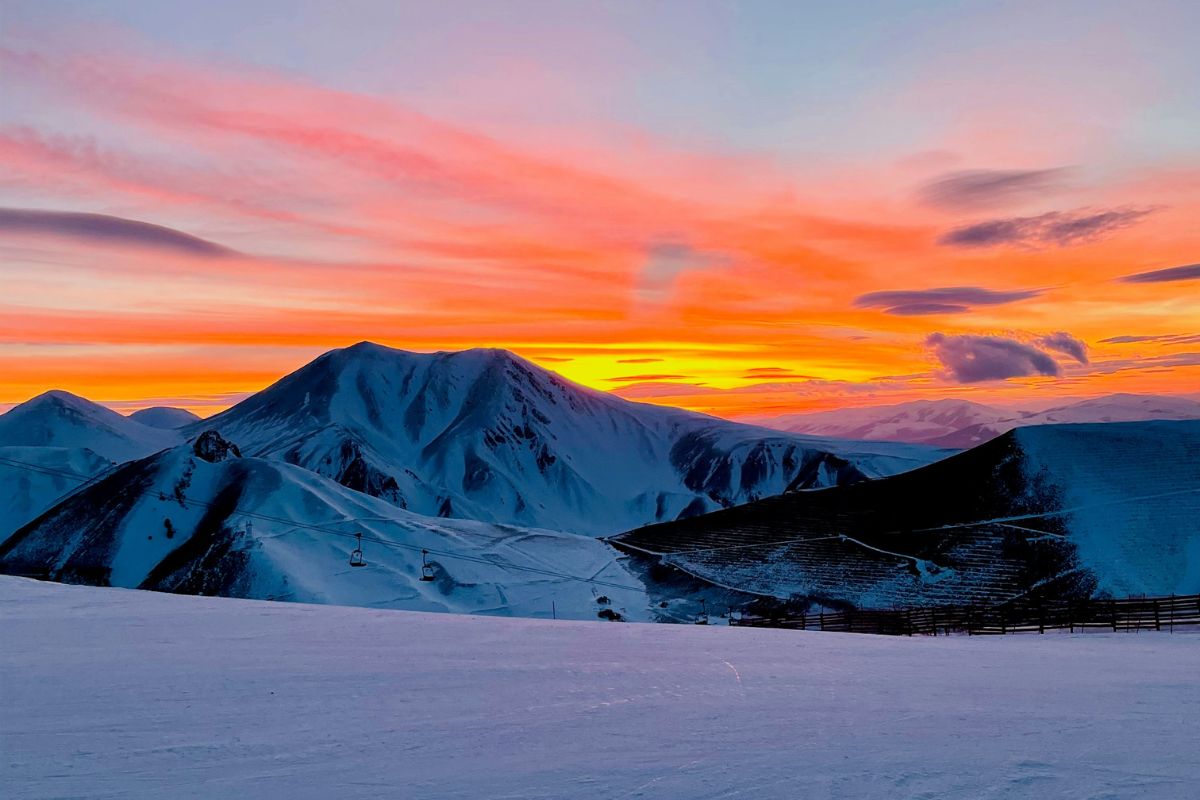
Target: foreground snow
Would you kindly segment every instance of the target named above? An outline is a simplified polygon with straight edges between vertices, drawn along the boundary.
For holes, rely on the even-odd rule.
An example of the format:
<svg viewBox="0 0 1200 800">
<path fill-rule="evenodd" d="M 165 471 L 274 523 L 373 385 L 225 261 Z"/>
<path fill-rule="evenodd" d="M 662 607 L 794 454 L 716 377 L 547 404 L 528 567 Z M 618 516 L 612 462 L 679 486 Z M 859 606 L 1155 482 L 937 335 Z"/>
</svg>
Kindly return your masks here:
<svg viewBox="0 0 1200 800">
<path fill-rule="evenodd" d="M 1200 636 L 1163 634 L 927 639 L 908 639 L 731 628 L 512 620 L 189 597 L 57 585 L 0 577 L 0 782 L 12 797 L 523 798 L 881 798 L 927 796 L 942 798 L 1193 798 L 1200 773 L 1194 747 L 1200 739 Z"/>
</svg>

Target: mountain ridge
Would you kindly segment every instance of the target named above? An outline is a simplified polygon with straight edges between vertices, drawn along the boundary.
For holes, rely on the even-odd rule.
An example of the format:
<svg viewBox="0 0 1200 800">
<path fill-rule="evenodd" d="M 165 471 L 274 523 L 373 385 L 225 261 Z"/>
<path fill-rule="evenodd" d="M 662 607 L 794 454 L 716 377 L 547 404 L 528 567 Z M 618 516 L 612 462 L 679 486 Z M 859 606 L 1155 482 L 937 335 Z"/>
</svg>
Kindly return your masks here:
<svg viewBox="0 0 1200 800">
<path fill-rule="evenodd" d="M 951 449 L 965 449 L 998 436 L 1014 428 L 1051 423 L 1128 422 L 1155 419 L 1200 419 L 1200 403 L 1182 395 L 1146 395 L 1116 393 L 1110 395 L 1080 400 L 1036 411 L 1023 411 L 991 406 L 960 398 L 923 399 L 904 403 L 850 408 L 762 419 L 758 424 L 799 433 L 876 441 L 892 441 L 924 444 Z"/>
<path fill-rule="evenodd" d="M 182 429 L 187 437 L 211 428 L 238 444 L 247 454 L 285 460 L 427 516 L 448 516 L 596 534 L 616 532 L 622 526 L 698 513 L 787 490 L 805 468 L 834 454 L 850 464 L 843 469 L 813 469 L 806 488 L 889 473 L 936 458 L 935 450 L 884 444 L 840 443 L 787 434 L 676 409 L 637 403 L 576 384 L 507 351 L 487 348 L 423 354 L 362 342 L 325 354 L 222 413 Z"/>
<path fill-rule="evenodd" d="M 1200 461 L 1200 420 L 1054 424 L 1016 428 L 984 444 L 922 468 L 870 482 L 769 498 L 693 519 L 644 527 L 608 539 L 626 551 L 650 554 L 693 575 L 726 586 L 786 599 L 793 597 L 872 608 L 999 602 L 1036 593 L 1058 596 L 1193 593 L 1200 591 Z"/>
</svg>

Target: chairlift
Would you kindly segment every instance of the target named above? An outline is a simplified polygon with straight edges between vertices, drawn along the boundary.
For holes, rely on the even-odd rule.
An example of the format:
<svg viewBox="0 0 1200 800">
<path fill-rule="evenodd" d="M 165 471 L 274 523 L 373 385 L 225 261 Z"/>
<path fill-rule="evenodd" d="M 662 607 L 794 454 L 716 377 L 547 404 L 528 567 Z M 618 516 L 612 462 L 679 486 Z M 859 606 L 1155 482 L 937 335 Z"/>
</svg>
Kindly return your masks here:
<svg viewBox="0 0 1200 800">
<path fill-rule="evenodd" d="M 709 618 L 706 610 L 705 599 L 701 597 L 700 601 L 701 607 L 701 611 L 696 620 L 695 624 L 700 625 L 709 625 Z"/>
<path fill-rule="evenodd" d="M 355 534 L 356 538 L 356 547 L 352 552 L 350 556 L 349 563 L 350 567 L 365 567 L 366 563 L 363 557 L 363 552 L 361 546 L 362 534 L 360 532 Z"/>
<path fill-rule="evenodd" d="M 432 581 L 435 579 L 433 567 L 427 563 L 426 558 L 428 551 L 422 548 L 422 563 L 420 580 L 425 582 Z"/>
</svg>

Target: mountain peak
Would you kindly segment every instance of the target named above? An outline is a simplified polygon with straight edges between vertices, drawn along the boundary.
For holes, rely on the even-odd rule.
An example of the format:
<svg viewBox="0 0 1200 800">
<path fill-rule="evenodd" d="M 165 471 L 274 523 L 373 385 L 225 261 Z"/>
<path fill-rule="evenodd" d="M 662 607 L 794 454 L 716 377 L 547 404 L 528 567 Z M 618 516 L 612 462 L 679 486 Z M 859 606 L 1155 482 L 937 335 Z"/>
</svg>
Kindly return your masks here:
<svg viewBox="0 0 1200 800">
<path fill-rule="evenodd" d="M 103 406 L 85 398 L 65 390 L 55 389 L 44 392 L 17 406 L 13 410 L 21 408 L 58 407 L 65 407 L 80 411 L 110 410 Z"/>
<path fill-rule="evenodd" d="M 363 340 L 356 343 L 340 349 L 341 352 L 356 354 L 376 354 L 383 353 L 410 354 L 411 352 L 383 345 L 367 340 Z"/>
<path fill-rule="evenodd" d="M 0 417 L 0 442 L 10 446 L 86 448 L 110 461 L 121 462 L 140 457 L 172 445 L 178 441 L 178 435 L 173 431 L 155 429 L 126 417 L 102 405 L 62 390 L 52 390 L 26 401 Z"/>
<path fill-rule="evenodd" d="M 128 415 L 129 419 L 154 428 L 174 430 L 199 421 L 201 417 L 185 409 L 173 407 L 156 406 L 138 410 Z"/>
<path fill-rule="evenodd" d="M 413 354 L 367 341 L 326 354 L 217 416 L 184 429 L 190 436 L 215 427 L 252 457 L 272 457 L 309 468 L 351 488 L 376 495 L 417 513 L 591 532 L 612 532 L 615 528 L 702 511 L 785 490 L 806 465 L 820 461 L 825 452 L 807 440 L 667 408 L 639 404 L 575 384 L 504 349 L 486 348 Z M 854 463 L 871 473 L 877 455 L 873 449 Z M 826 484 L 837 479 L 837 472 L 822 465 L 816 480 Z"/>
</svg>

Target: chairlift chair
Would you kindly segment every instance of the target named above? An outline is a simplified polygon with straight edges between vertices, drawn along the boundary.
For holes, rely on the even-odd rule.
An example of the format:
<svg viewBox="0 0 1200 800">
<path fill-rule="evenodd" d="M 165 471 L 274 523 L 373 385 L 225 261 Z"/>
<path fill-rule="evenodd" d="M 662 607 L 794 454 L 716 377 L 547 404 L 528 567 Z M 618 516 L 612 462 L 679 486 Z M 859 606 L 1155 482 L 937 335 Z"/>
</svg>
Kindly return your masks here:
<svg viewBox="0 0 1200 800">
<path fill-rule="evenodd" d="M 701 612 L 696 620 L 695 624 L 700 625 L 705 625 L 709 624 L 709 619 L 704 598 L 700 598 Z"/>
<path fill-rule="evenodd" d="M 435 577 L 433 567 L 427 563 L 426 558 L 428 551 L 422 548 L 422 563 L 420 580 L 424 582 L 433 581 Z"/>
<path fill-rule="evenodd" d="M 362 567 L 366 566 L 361 546 L 362 534 L 360 532 L 355 534 L 356 538 L 356 547 L 352 552 L 350 556 L 349 563 L 350 567 Z"/>
</svg>

